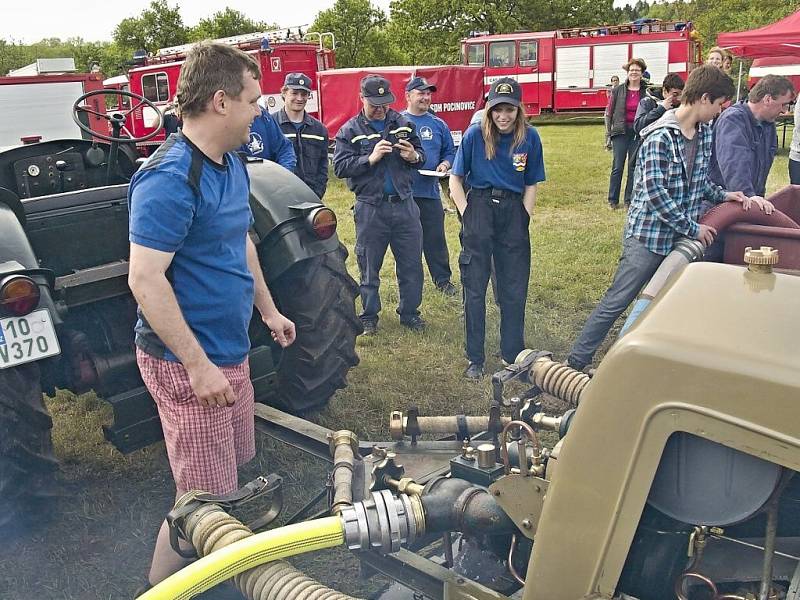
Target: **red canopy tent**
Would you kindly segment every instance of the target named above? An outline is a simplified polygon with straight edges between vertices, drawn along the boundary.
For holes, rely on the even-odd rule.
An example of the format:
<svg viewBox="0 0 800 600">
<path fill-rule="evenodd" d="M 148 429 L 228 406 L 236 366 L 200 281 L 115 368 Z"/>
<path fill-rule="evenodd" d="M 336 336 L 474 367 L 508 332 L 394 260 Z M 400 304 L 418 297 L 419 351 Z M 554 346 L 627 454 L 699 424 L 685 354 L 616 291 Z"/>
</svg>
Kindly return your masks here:
<svg viewBox="0 0 800 600">
<path fill-rule="evenodd" d="M 746 31 L 718 34 L 717 45 L 737 56 L 745 58 L 752 58 L 782 56 L 800 56 L 800 10 L 770 25 Z"/>
</svg>

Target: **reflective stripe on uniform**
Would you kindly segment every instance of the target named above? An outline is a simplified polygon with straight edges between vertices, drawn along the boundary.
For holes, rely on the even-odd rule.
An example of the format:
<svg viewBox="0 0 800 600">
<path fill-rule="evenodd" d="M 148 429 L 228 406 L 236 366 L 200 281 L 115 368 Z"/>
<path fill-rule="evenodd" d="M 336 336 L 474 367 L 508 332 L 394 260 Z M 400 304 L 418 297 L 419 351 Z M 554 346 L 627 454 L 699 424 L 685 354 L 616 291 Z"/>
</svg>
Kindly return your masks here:
<svg viewBox="0 0 800 600">
<path fill-rule="evenodd" d="M 297 133 L 284 133 L 284 136 L 289 139 L 296 138 Z"/>
<path fill-rule="evenodd" d="M 307 134 L 303 133 L 299 135 L 303 138 L 313 139 L 315 140 L 324 141 L 326 137 L 312 134 Z"/>
<path fill-rule="evenodd" d="M 376 133 L 366 135 L 364 134 L 358 135 L 354 137 L 349 142 L 354 143 L 360 140 L 365 139 L 369 140 L 370 139 L 376 138 L 380 138 L 382 134 Z"/>
<path fill-rule="evenodd" d="M 404 131 L 410 133 L 412 133 L 412 129 L 406 126 L 402 126 L 388 132 L 393 135 L 397 134 L 399 132 Z"/>
</svg>

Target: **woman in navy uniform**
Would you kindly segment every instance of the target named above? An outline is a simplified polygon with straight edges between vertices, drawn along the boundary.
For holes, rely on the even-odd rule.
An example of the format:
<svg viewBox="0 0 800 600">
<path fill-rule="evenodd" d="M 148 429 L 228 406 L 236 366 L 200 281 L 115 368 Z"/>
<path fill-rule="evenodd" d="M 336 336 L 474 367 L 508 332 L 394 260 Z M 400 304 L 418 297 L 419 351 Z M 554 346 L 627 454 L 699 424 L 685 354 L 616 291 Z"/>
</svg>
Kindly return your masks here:
<svg viewBox="0 0 800 600">
<path fill-rule="evenodd" d="M 530 241 L 528 229 L 536 198 L 537 184 L 545 179 L 541 141 L 535 129 L 528 125 L 522 104 L 520 84 L 510 78 L 501 78 L 492 85 L 480 126 L 471 126 L 467 131 L 458 150 L 450 179 L 451 196 L 461 216 L 462 222 L 461 238 L 462 248 L 459 260 L 464 297 L 467 366 L 465 377 L 479 380 L 483 375 L 485 356 L 485 298 L 493 258 L 497 277 L 497 295 L 501 313 L 500 334 L 501 355 L 504 362 L 511 363 L 524 348 L 524 316 L 530 270 Z M 465 194 L 465 180 L 470 192 Z"/>
</svg>

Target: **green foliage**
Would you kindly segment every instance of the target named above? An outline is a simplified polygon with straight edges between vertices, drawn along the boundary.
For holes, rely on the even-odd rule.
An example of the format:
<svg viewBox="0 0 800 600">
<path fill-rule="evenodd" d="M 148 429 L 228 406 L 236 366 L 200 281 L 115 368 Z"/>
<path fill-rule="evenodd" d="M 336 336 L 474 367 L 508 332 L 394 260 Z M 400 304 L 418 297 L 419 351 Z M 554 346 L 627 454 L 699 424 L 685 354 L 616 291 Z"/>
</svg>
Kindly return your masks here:
<svg viewBox="0 0 800 600">
<path fill-rule="evenodd" d="M 121 72 L 125 61 L 130 58 L 129 53 L 112 42 L 87 42 L 80 38 L 70 38 L 64 41 L 58 38 L 49 38 L 33 44 L 22 44 L 0 40 L 0 75 L 6 75 L 8 71 L 28 65 L 40 58 L 74 58 L 77 71 L 85 72 L 90 71 L 95 63 L 99 65 L 102 72 L 106 75 L 114 75 Z"/>
<path fill-rule="evenodd" d="M 676 0 L 667 2 L 663 0 L 650 7 L 647 16 L 664 19 L 692 21 L 700 34 L 703 45 L 706 49 L 715 45 L 718 33 L 747 30 L 770 24 L 800 9 L 800 0 Z"/>
<path fill-rule="evenodd" d="M 645 0 L 640 0 L 633 6 L 614 8 L 612 0 L 408 0 L 392 0 L 391 5 L 391 20 L 389 28 L 398 31 L 399 35 L 393 36 L 393 43 L 398 44 L 413 64 L 459 63 L 461 39 L 469 36 L 472 32 L 503 33 L 518 31 L 544 31 L 561 28 L 597 25 L 627 21 L 637 18 L 648 6 Z"/>
<path fill-rule="evenodd" d="M 384 30 L 387 23 L 386 15 L 368 0 L 337 0 L 332 8 L 321 11 L 311 27 L 311 31 L 324 32 L 333 32 L 336 40 L 336 58 L 338 67 L 354 67 L 389 64 L 394 56 L 402 56 L 402 52 L 388 46 L 397 47 L 397 40 L 388 40 Z"/>
<path fill-rule="evenodd" d="M 241 12 L 227 6 L 223 11 L 216 12 L 211 17 L 200 20 L 198 24 L 188 30 L 188 41 L 196 41 L 206 39 L 214 39 L 244 34 L 248 33 L 278 29 L 277 25 L 251 19 Z"/>
<path fill-rule="evenodd" d="M 118 24 L 113 33 L 113 39 L 119 47 L 131 52 L 142 49 L 152 52 L 160 48 L 186 43 L 188 39 L 188 30 L 183 24 L 178 5 L 171 7 L 167 4 L 167 0 L 151 0 L 149 8 L 145 9 L 138 17 L 129 17 L 124 19 Z"/>
</svg>

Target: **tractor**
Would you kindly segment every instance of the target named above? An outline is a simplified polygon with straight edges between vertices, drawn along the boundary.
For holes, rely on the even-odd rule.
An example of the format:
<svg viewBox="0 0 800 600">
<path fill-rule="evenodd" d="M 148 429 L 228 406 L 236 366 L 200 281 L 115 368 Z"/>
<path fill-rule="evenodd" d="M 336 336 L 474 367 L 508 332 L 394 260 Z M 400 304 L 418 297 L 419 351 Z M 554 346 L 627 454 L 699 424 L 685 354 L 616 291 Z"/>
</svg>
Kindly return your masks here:
<svg viewBox="0 0 800 600">
<path fill-rule="evenodd" d="M 81 95 L 72 106 L 75 123 L 89 135 L 89 139 L 61 139 L 14 147 L 0 153 L 0 483 L 1 527 L 29 509 L 30 502 L 49 491 L 48 481 L 56 467 L 51 440 L 52 422 L 41 396 L 58 388 L 81 392 L 93 389 L 113 406 L 114 422 L 104 434 L 120 451 L 129 452 L 158 440 L 162 436 L 156 409 L 138 374 L 133 343 L 136 303 L 128 287 L 128 181 L 139 166 L 134 144 L 145 139 L 126 137 L 129 114 L 143 106 L 161 114 L 151 101 L 130 92 L 99 90 Z M 353 303 L 358 287 L 345 268 L 347 252 L 336 236 L 336 216 L 298 178 L 278 165 L 260 161 L 247 163 L 251 184 L 250 203 L 255 222 L 252 231 L 264 274 L 279 309 L 297 325 L 297 341 L 285 350 L 274 344 L 258 317 L 251 320 L 251 375 L 258 399 L 296 414 L 324 407 L 336 390 L 345 386 L 348 370 L 358 363 L 354 340 L 363 331 Z M 130 110 L 98 113 L 88 100 L 107 95 L 125 96 Z M 86 113 L 109 120 L 108 134 L 87 129 Z"/>
</svg>

